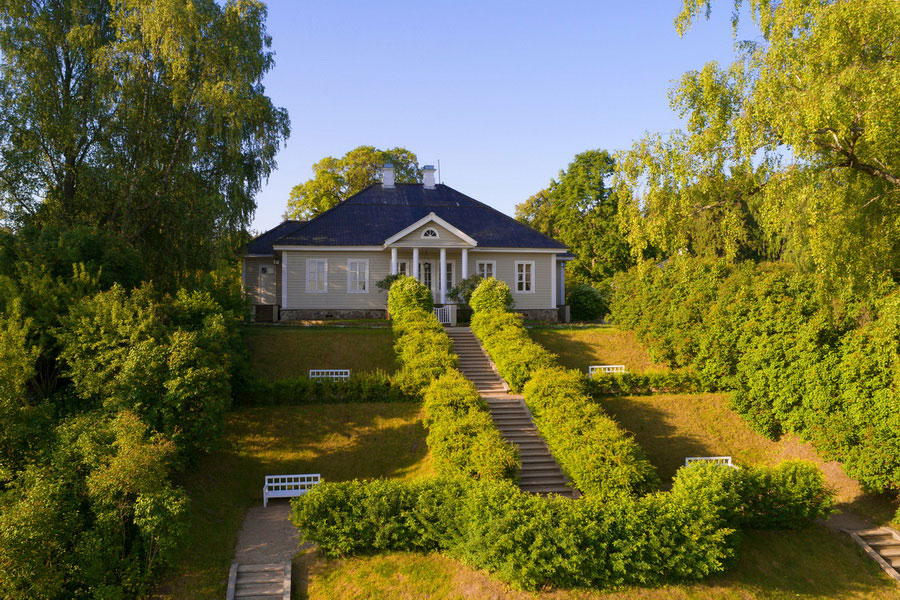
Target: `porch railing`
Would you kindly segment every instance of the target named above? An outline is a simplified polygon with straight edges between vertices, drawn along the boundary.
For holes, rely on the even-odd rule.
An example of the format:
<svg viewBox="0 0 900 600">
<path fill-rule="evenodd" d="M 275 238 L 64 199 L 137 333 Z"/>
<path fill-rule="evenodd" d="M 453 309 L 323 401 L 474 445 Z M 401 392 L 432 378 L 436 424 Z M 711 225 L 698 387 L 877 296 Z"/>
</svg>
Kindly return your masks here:
<svg viewBox="0 0 900 600">
<path fill-rule="evenodd" d="M 439 322 L 444 325 L 447 325 L 451 323 L 451 311 L 450 306 L 443 306 L 434 308 L 434 312 Z"/>
</svg>

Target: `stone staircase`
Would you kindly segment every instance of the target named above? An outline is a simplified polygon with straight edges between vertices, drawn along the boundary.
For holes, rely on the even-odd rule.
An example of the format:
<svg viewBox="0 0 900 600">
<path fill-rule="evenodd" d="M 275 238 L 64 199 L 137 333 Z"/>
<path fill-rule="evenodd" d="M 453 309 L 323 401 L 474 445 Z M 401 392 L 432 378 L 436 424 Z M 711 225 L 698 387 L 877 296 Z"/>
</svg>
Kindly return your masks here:
<svg viewBox="0 0 900 600">
<path fill-rule="evenodd" d="M 878 563 L 887 574 L 896 580 L 900 582 L 900 572 L 896 569 L 900 568 L 900 533 L 890 527 L 880 527 L 875 529 L 859 530 L 848 530 L 847 532 L 864 550 L 870 557 Z"/>
<path fill-rule="evenodd" d="M 233 563 L 230 571 L 226 596 L 226 600 L 291 600 L 291 562 L 264 564 L 243 564 Z"/>
<path fill-rule="evenodd" d="M 487 403 L 494 421 L 505 438 L 518 446 L 522 463 L 520 478 L 520 489 L 538 494 L 556 494 L 571 497 L 578 492 L 567 485 L 566 479 L 536 428 L 522 396 L 509 394 L 509 387 L 499 374 L 478 340 L 468 327 L 453 327 L 446 330 L 454 345 L 454 351 L 459 357 L 460 371 L 474 384 Z"/>
</svg>

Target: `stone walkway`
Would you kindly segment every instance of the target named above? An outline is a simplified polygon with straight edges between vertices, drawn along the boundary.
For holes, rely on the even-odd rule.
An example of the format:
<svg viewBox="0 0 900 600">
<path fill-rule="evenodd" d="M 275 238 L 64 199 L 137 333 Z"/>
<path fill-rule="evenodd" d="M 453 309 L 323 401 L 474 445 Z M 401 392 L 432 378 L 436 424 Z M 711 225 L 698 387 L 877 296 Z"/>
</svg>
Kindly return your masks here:
<svg viewBox="0 0 900 600">
<path fill-rule="evenodd" d="M 266 509 L 261 505 L 253 506 L 247 511 L 235 550 L 234 562 L 242 564 L 265 564 L 291 561 L 300 549 L 298 545 L 299 535 L 296 528 L 290 520 L 290 508 L 289 499 L 272 499 Z"/>
</svg>

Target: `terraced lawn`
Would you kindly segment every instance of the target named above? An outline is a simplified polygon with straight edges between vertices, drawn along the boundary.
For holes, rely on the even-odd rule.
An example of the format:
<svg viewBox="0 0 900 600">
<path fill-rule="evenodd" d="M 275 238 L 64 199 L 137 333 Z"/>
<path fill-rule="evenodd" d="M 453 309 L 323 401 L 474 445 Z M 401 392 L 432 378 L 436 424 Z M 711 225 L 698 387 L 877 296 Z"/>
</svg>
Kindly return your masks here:
<svg viewBox="0 0 900 600">
<path fill-rule="evenodd" d="M 599 325 L 588 327 L 565 327 L 561 328 L 537 327 L 529 329 L 532 338 L 550 351 L 558 355 L 560 364 L 566 367 L 586 372 L 589 365 L 624 365 L 629 372 L 662 371 L 669 369 L 666 365 L 655 363 L 633 332 L 612 326 Z"/>
<path fill-rule="evenodd" d="M 392 331 L 388 328 L 336 327 L 308 327 L 277 325 L 251 325 L 245 327 L 245 340 L 250 351 L 252 367 L 256 373 L 266 377 L 281 378 L 307 375 L 310 369 L 333 369 L 348 368 L 357 373 L 379 370 L 393 372 L 395 365 Z"/>
</svg>

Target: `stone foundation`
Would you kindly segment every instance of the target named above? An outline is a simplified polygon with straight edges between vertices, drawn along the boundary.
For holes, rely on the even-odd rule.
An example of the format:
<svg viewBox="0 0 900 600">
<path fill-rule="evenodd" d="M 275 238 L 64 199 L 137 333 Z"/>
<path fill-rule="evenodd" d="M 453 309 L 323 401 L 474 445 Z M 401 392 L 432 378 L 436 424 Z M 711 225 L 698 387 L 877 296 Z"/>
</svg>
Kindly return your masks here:
<svg viewBox="0 0 900 600">
<path fill-rule="evenodd" d="M 542 321 L 555 323 L 559 321 L 559 313 L 558 309 L 514 309 L 514 311 L 524 315 L 525 319 Z"/>
<path fill-rule="evenodd" d="M 282 309 L 280 312 L 280 321 L 316 320 L 337 319 L 387 319 L 387 309 Z"/>
</svg>

